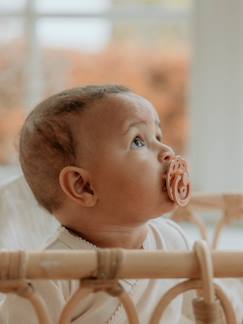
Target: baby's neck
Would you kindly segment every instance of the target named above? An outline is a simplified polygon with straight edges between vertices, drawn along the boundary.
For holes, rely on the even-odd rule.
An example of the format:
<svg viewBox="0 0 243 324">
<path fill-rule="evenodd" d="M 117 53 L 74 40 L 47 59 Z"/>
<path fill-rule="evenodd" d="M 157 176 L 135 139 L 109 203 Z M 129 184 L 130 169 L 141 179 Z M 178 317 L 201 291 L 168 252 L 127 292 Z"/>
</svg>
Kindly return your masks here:
<svg viewBox="0 0 243 324">
<path fill-rule="evenodd" d="M 112 226 L 110 225 L 97 228 L 93 228 L 85 229 L 80 230 L 76 228 L 75 229 L 68 227 L 67 228 L 77 235 L 99 247 L 104 248 L 117 248 L 134 249 L 138 249 L 142 248 L 145 239 L 147 235 L 147 225 L 143 224 L 136 227 L 126 227 Z"/>
</svg>

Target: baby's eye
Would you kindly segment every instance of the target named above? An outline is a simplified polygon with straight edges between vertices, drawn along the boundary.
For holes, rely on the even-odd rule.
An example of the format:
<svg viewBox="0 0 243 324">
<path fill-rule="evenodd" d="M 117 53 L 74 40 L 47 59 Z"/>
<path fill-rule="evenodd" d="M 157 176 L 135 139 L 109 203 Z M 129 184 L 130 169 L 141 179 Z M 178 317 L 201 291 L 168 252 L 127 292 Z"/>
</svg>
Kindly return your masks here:
<svg viewBox="0 0 243 324">
<path fill-rule="evenodd" d="M 161 142 L 162 140 L 160 135 L 157 135 L 156 137 L 157 141 Z"/>
<path fill-rule="evenodd" d="M 131 144 L 131 148 L 135 149 L 140 148 L 144 146 L 145 146 L 145 144 L 143 140 L 140 136 L 136 136 L 133 140 Z"/>
</svg>

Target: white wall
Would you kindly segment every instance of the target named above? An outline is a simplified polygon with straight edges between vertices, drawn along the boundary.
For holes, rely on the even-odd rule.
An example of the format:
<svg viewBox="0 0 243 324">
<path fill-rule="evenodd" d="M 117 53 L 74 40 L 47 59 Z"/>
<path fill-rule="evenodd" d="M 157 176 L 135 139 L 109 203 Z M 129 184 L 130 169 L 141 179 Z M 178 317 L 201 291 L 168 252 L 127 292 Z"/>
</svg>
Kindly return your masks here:
<svg viewBox="0 0 243 324">
<path fill-rule="evenodd" d="M 243 4 L 242 0 L 231 1 L 227 0 L 205 0 L 201 1 L 194 1 L 194 8 L 192 26 L 192 76 L 190 110 L 191 132 L 189 154 L 192 171 L 194 190 L 209 191 L 226 191 L 243 190 L 243 18 Z"/>
</svg>

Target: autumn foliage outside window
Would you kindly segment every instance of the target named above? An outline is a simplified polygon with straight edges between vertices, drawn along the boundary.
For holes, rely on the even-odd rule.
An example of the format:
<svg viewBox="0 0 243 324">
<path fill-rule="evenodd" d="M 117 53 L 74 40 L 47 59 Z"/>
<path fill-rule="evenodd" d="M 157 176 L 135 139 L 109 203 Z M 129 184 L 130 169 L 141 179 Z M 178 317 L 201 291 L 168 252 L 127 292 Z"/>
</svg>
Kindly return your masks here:
<svg viewBox="0 0 243 324">
<path fill-rule="evenodd" d="M 179 154 L 184 153 L 186 148 L 188 127 L 187 122 L 187 95 L 188 81 L 189 49 L 187 37 L 187 27 L 185 22 L 176 24 L 163 24 L 159 21 L 154 22 L 149 20 L 145 22 L 109 22 L 111 30 L 109 42 L 98 51 L 88 51 L 69 48 L 40 45 L 41 69 L 41 75 L 35 71 L 34 78 L 42 81 L 42 88 L 41 99 L 64 89 L 85 84 L 116 83 L 125 85 L 152 101 L 160 115 L 165 142 L 173 147 Z M 27 113 L 25 96 L 26 92 L 26 66 L 28 62 L 26 58 L 26 41 L 23 34 L 0 44 L 0 165 L 17 162 L 17 147 L 19 130 Z M 175 7 L 183 2 L 187 3 L 189 1 L 163 1 L 165 3 L 173 3 Z M 0 34 L 8 24 L 0 19 Z M 158 4 L 162 1 L 142 1 L 145 4 Z M 117 0 L 112 2 L 114 6 L 119 4 Z M 123 0 L 120 4 L 127 3 Z M 22 29 L 21 24 L 17 29 Z"/>
</svg>

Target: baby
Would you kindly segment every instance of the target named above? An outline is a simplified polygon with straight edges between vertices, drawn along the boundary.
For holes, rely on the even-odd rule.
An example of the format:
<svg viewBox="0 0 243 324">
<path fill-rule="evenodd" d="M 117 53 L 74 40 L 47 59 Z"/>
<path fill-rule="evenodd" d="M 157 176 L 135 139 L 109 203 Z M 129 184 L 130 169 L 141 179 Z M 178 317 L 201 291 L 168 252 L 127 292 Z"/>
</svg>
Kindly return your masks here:
<svg viewBox="0 0 243 324">
<path fill-rule="evenodd" d="M 189 248 L 186 237 L 176 224 L 168 220 L 157 218 L 176 208 L 174 188 L 168 196 L 169 187 L 167 178 L 170 164 L 174 156 L 172 149 L 164 144 L 157 112 L 149 101 L 122 86 L 109 85 L 105 86 L 90 86 L 74 88 L 52 96 L 39 104 L 28 116 L 22 129 L 20 139 L 20 160 L 24 175 L 39 204 L 55 216 L 62 226 L 45 248 L 50 249 L 91 249 L 117 247 L 123 248 L 152 250 L 157 249 L 170 250 L 184 250 Z M 126 314 L 118 301 L 102 292 L 90 295 L 81 301 L 72 319 L 72 323 L 78 324 L 109 323 L 127 323 Z M 121 283 L 131 296 L 137 308 L 141 323 L 148 323 L 153 310 L 162 295 L 178 281 L 174 280 L 122 280 Z M 54 323 L 58 321 L 63 306 L 77 288 L 79 283 L 75 281 L 36 281 L 32 283 L 45 300 Z M 8 295 L 0 310 L 0 323 L 36 324 L 37 319 L 29 302 L 15 295 Z M 182 297 L 178 297 L 168 308 L 161 323 L 188 323 L 182 312 Z M 185 188 L 180 192 L 183 198 L 188 197 Z"/>
</svg>

